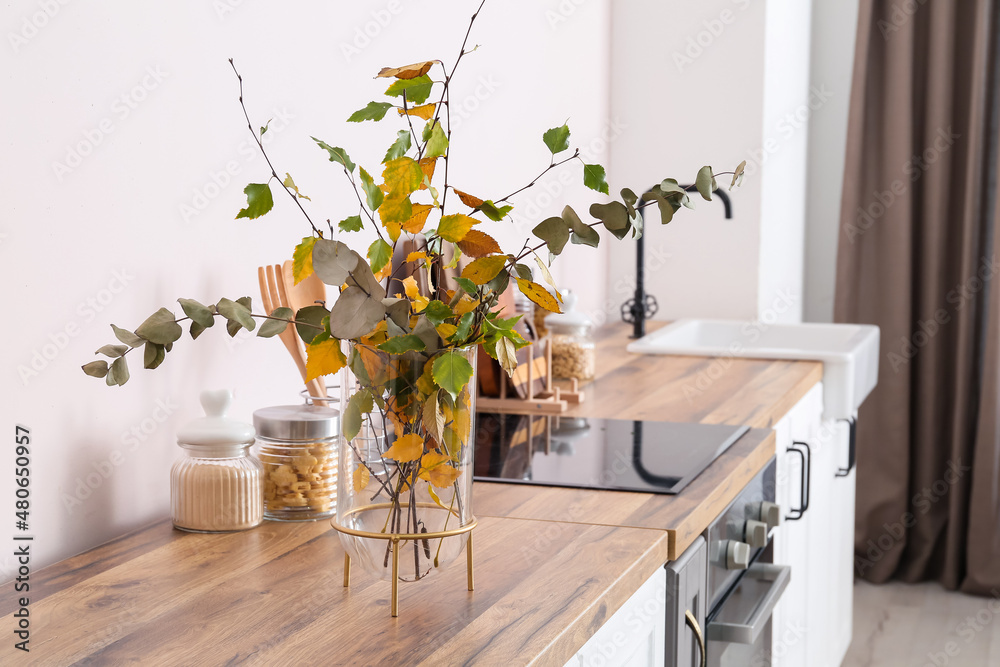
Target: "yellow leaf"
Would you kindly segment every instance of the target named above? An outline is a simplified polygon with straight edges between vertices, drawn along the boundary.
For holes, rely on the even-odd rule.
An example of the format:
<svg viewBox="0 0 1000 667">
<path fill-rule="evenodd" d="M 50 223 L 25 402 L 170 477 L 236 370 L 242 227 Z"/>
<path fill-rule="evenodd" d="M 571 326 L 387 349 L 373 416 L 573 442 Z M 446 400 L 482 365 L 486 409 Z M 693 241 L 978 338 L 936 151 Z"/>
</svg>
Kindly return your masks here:
<svg viewBox="0 0 1000 667">
<path fill-rule="evenodd" d="M 561 304 L 562 300 L 562 297 L 548 268 L 538 255 L 534 253 L 534 258 L 540 270 L 542 277 L 555 291 L 555 297 Z"/>
<path fill-rule="evenodd" d="M 467 266 L 462 272 L 461 277 L 470 280 L 477 285 L 483 285 L 487 283 L 497 276 L 507 263 L 508 258 L 504 255 L 495 255 L 476 259 Z"/>
<path fill-rule="evenodd" d="M 456 332 L 458 327 L 456 325 L 448 323 L 443 323 L 435 327 L 438 333 L 443 339 L 447 339 L 451 337 Z"/>
<path fill-rule="evenodd" d="M 368 485 L 370 478 L 370 474 L 368 469 L 363 465 L 354 470 L 353 477 L 353 487 L 355 492 L 360 492 Z"/>
<path fill-rule="evenodd" d="M 432 377 L 432 364 L 425 364 L 425 369 L 416 383 L 417 388 L 423 395 L 429 395 L 435 391 L 435 386 Z"/>
<path fill-rule="evenodd" d="M 382 354 L 366 345 L 357 345 L 355 348 L 361 357 L 362 362 L 369 377 L 373 384 L 381 384 L 380 380 L 384 373 L 386 366 L 386 359 Z"/>
<path fill-rule="evenodd" d="M 316 344 L 307 345 L 307 359 L 306 368 L 307 374 L 306 383 L 321 376 L 337 372 L 346 364 L 346 358 L 340 348 L 340 341 L 336 339 L 329 339 Z"/>
<path fill-rule="evenodd" d="M 421 106 L 409 108 L 405 110 L 401 109 L 398 110 L 399 115 L 407 115 L 420 117 L 424 120 L 429 120 L 433 117 L 436 110 L 436 103 L 430 103 Z"/>
<path fill-rule="evenodd" d="M 464 295 L 454 309 L 456 315 L 461 316 L 473 310 L 480 305 L 481 301 L 472 299 Z"/>
<path fill-rule="evenodd" d="M 387 339 L 387 322 L 383 319 L 368 333 L 361 337 L 360 341 L 364 345 L 368 345 L 372 347 L 376 347 Z"/>
<path fill-rule="evenodd" d="M 428 492 L 432 499 L 438 506 L 452 514 L 457 517 L 459 516 L 457 511 L 444 505 L 438 496 L 434 489 L 433 485 L 428 482 Z"/>
<path fill-rule="evenodd" d="M 407 255 L 406 261 L 407 263 L 417 261 L 423 260 L 427 259 L 427 253 L 423 251 L 416 252 L 412 252 Z"/>
<path fill-rule="evenodd" d="M 419 162 L 422 171 L 428 184 L 433 180 L 437 158 L 436 156 L 432 158 L 422 158 Z M 421 190 L 427 189 L 427 184 L 422 183 L 419 188 Z"/>
<path fill-rule="evenodd" d="M 477 208 L 483 204 L 484 200 L 454 188 L 454 191 L 459 197 L 462 202 L 471 208 Z"/>
<path fill-rule="evenodd" d="M 416 299 L 419 295 L 419 288 L 415 278 L 411 275 L 404 278 L 402 282 L 404 287 L 405 293 L 408 298 L 412 300 Z"/>
<path fill-rule="evenodd" d="M 435 452 L 429 452 L 422 457 L 421 462 L 421 470 L 419 474 L 420 478 L 439 488 L 446 488 L 450 486 L 458 479 L 460 472 L 452 466 L 450 458 L 446 455 Z"/>
<path fill-rule="evenodd" d="M 402 229 L 412 234 L 419 234 L 423 229 L 429 214 L 433 206 L 428 204 L 412 204 L 412 213 L 410 218 L 406 221 L 402 223 Z"/>
<path fill-rule="evenodd" d="M 386 162 L 382 175 L 384 183 L 389 189 L 389 196 L 398 198 L 407 196 L 418 189 L 423 180 L 424 174 L 419 164 L 411 158 L 403 156 Z"/>
<path fill-rule="evenodd" d="M 469 216 L 462 214 L 455 214 L 442 217 L 437 231 L 438 235 L 445 240 L 456 243 L 462 240 L 468 232 L 474 225 L 479 223 L 479 221 Z"/>
<path fill-rule="evenodd" d="M 394 267 L 393 267 L 391 262 L 388 262 L 380 271 L 374 274 L 376 280 L 381 281 L 389 277 L 393 272 Z"/>
<path fill-rule="evenodd" d="M 412 205 L 407 193 L 400 197 L 391 196 L 385 198 L 378 211 L 381 220 L 386 227 L 388 223 L 396 223 L 397 229 L 412 216 Z"/>
<path fill-rule="evenodd" d="M 302 242 L 295 247 L 293 254 L 293 272 L 294 284 L 296 285 L 314 273 L 312 258 L 313 249 L 318 239 L 317 237 L 307 237 L 302 239 Z"/>
<path fill-rule="evenodd" d="M 470 229 L 458 244 L 459 248 L 467 255 L 474 258 L 478 258 L 497 253 L 502 253 L 502 250 L 496 240 L 487 234 L 475 229 Z"/>
<path fill-rule="evenodd" d="M 453 430 L 459 435 L 463 441 L 467 441 L 471 425 L 471 412 L 466 408 L 457 406 L 453 413 Z"/>
<path fill-rule="evenodd" d="M 545 309 L 555 313 L 561 313 L 558 302 L 544 287 L 532 281 L 517 278 L 517 284 L 520 291 L 532 301 L 536 304 Z"/>
<path fill-rule="evenodd" d="M 412 79 L 423 75 L 427 73 L 436 61 L 425 61 L 396 68 L 382 67 L 375 78 L 385 78 L 394 77 L 398 79 Z"/>
<path fill-rule="evenodd" d="M 413 311 L 419 313 L 426 309 L 429 303 L 429 298 L 421 295 L 417 295 L 413 300 Z"/>
<path fill-rule="evenodd" d="M 415 461 L 421 458 L 424 448 L 424 440 L 420 435 L 413 433 L 401 436 L 382 456 L 385 458 L 393 459 L 399 462 L 408 462 Z"/>
</svg>

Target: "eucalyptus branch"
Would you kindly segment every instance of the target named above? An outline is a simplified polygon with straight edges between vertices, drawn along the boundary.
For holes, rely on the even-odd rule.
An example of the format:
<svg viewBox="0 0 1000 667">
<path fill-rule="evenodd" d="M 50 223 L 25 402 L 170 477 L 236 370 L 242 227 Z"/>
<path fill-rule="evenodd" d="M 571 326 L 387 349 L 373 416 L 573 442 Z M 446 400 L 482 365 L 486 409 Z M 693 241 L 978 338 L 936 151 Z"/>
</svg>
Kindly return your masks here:
<svg viewBox="0 0 1000 667">
<path fill-rule="evenodd" d="M 573 155 L 565 159 L 558 162 L 553 162 L 537 176 L 527 185 L 516 190 L 510 194 L 496 201 L 497 204 L 507 201 L 512 197 L 533 186 L 547 173 L 551 170 L 574 159 L 579 158 L 579 149 L 576 149 Z"/>
<path fill-rule="evenodd" d="M 259 136 L 254 130 L 244 103 L 243 94 L 243 78 L 235 67 L 234 61 L 231 57 L 229 61 L 238 79 L 240 92 L 239 97 L 239 102 L 244 113 L 248 128 L 252 135 L 268 165 L 271 170 L 272 177 L 276 179 L 281 186 L 296 204 L 309 223 L 316 235 L 322 238 L 322 233 L 316 226 L 302 205 L 298 197 L 284 183 L 278 175 L 271 161 L 264 148 Z"/>
</svg>

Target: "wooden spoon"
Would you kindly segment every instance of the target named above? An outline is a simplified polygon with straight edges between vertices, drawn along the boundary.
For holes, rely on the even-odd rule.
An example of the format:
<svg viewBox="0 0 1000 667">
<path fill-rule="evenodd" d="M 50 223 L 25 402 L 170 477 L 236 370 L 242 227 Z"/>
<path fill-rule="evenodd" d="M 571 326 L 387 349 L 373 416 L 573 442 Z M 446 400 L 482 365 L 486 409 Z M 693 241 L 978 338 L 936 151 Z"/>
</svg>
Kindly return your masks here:
<svg viewBox="0 0 1000 667">
<path fill-rule="evenodd" d="M 308 306 L 319 305 L 326 302 L 326 292 L 325 285 L 315 273 L 295 285 L 293 273 L 293 263 L 290 259 L 281 265 L 281 273 L 288 300 L 288 306 L 295 312 Z M 319 392 L 319 396 L 327 398 L 325 382 L 320 379 L 316 379 L 316 388 Z"/>
<path fill-rule="evenodd" d="M 269 265 L 265 267 L 258 267 L 258 277 L 263 306 L 269 316 L 277 307 L 287 307 L 287 298 L 283 297 L 280 287 L 281 269 L 280 265 L 276 265 L 278 269 L 276 274 L 274 266 Z M 304 382 L 307 375 L 305 357 L 296 333 L 293 327 L 286 327 L 279 337 L 293 359 Z M 311 395 L 317 395 L 318 384 L 305 383 Z"/>
</svg>

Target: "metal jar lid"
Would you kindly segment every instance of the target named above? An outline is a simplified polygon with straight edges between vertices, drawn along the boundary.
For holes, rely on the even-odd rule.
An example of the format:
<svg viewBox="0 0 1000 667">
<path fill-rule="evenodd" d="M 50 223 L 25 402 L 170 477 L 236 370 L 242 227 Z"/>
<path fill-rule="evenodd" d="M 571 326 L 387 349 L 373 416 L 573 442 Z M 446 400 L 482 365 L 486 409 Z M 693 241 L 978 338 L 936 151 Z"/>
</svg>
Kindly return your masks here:
<svg viewBox="0 0 1000 667">
<path fill-rule="evenodd" d="M 307 441 L 328 439 L 340 435 L 340 414 L 338 410 L 323 406 L 299 405 L 275 406 L 259 409 L 253 413 L 253 423 L 259 437 L 276 440 L 293 441 Z"/>
</svg>

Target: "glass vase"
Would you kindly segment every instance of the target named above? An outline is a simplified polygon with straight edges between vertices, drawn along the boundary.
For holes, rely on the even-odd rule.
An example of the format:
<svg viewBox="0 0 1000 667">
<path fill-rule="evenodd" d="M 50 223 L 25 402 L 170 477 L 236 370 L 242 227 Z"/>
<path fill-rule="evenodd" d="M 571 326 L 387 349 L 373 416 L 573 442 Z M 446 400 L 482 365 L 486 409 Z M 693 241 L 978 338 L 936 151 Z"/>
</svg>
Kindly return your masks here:
<svg viewBox="0 0 1000 667">
<path fill-rule="evenodd" d="M 340 447 L 336 521 L 342 543 L 353 564 L 383 579 L 392 579 L 395 560 L 398 581 L 418 581 L 458 558 L 466 545 L 470 529 L 475 521 L 472 511 L 473 439 L 475 415 L 476 347 L 433 351 L 412 351 L 391 356 L 372 347 L 352 343 L 347 366 L 341 373 L 341 410 L 344 426 Z"/>
</svg>

